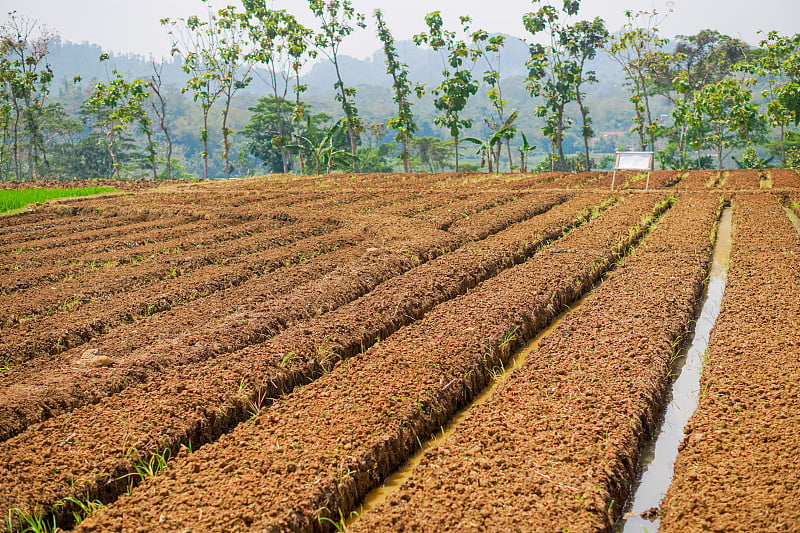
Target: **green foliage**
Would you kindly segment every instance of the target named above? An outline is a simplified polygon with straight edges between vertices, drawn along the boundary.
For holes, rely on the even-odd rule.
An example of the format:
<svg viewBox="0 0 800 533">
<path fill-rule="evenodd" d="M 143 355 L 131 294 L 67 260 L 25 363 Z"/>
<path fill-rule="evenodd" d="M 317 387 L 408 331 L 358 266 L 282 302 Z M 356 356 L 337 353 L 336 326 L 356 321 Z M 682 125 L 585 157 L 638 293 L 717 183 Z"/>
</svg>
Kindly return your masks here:
<svg viewBox="0 0 800 533">
<path fill-rule="evenodd" d="M 623 26 L 620 34 L 612 37 L 610 41 L 609 53 L 620 65 L 625 73 L 628 88 L 631 95 L 629 100 L 634 108 L 633 126 L 632 130 L 638 134 L 642 150 L 647 150 L 648 142 L 652 151 L 655 145 L 655 135 L 659 125 L 657 120 L 652 116 L 650 101 L 652 90 L 650 86 L 651 73 L 648 68 L 659 55 L 659 50 L 669 41 L 659 36 L 658 26 L 663 19 L 659 19 L 657 11 L 640 11 L 635 13 L 629 10 L 625 13 L 627 21 Z"/>
<path fill-rule="evenodd" d="M 410 150 L 409 139 L 418 129 L 414 119 L 409 98 L 412 92 L 412 87 L 408 77 L 408 65 L 399 60 L 393 37 L 384 21 L 382 13 L 378 8 L 374 13 L 378 30 L 378 36 L 381 40 L 386 57 L 387 73 L 392 77 L 394 94 L 393 99 L 397 106 L 397 114 L 386 121 L 386 126 L 397 131 L 396 139 L 401 145 L 401 158 L 403 162 L 405 172 L 410 172 Z M 415 90 L 418 97 L 422 97 L 424 89 L 421 85 L 416 85 Z"/>
<path fill-rule="evenodd" d="M 298 136 L 299 144 L 286 146 L 286 150 L 292 150 L 309 154 L 314 168 L 314 174 L 319 174 L 322 169 L 328 174 L 340 164 L 351 161 L 354 156 L 340 147 L 346 131 L 343 119 L 339 119 L 336 123 L 322 131 L 318 130 L 312 119 L 309 115 L 307 121 L 307 134 Z"/>
<path fill-rule="evenodd" d="M 318 51 L 324 54 L 334 66 L 337 78 L 334 88 L 338 91 L 335 99 L 340 102 L 344 113 L 350 142 L 353 167 L 353 172 L 358 172 L 358 159 L 357 154 L 358 136 L 361 130 L 361 123 L 355 101 L 356 89 L 352 87 L 344 87 L 339 66 L 339 51 L 343 40 L 358 28 L 366 28 L 364 15 L 356 12 L 349 0 L 309 0 L 309 6 L 312 12 L 319 22 L 321 29 L 314 37 L 314 43 Z"/>
<path fill-rule="evenodd" d="M 259 159 L 274 173 L 285 172 L 294 168 L 293 164 L 287 156 L 286 146 L 292 144 L 291 134 L 292 130 L 292 119 L 285 111 L 293 107 L 304 116 L 308 115 L 309 106 L 303 102 L 293 102 L 271 96 L 265 98 L 261 98 L 256 105 L 248 108 L 251 112 L 250 121 L 241 133 L 250 140 L 247 145 L 248 152 Z M 326 122 L 328 115 L 318 115 L 312 118 L 315 123 Z M 295 137 L 308 136 L 308 129 L 295 132 Z"/>
<path fill-rule="evenodd" d="M 131 123 L 138 123 L 142 132 L 146 134 L 150 140 L 149 151 L 152 164 L 155 165 L 155 152 L 153 147 L 151 123 L 143 104 L 150 95 L 146 82 L 141 79 L 135 79 L 129 82 L 116 70 L 112 70 L 111 79 L 107 82 L 98 82 L 94 84 L 92 93 L 85 103 L 85 110 L 95 116 L 95 125 L 107 136 L 107 147 L 113 168 L 113 172 L 117 178 L 121 178 L 122 163 L 120 159 L 120 137 Z M 104 53 L 100 59 L 104 62 L 108 57 Z"/>
<path fill-rule="evenodd" d="M 541 96 L 545 103 L 537 107 L 537 115 L 545 118 L 544 134 L 549 138 L 558 157 L 555 164 L 556 170 L 567 170 L 563 146 L 565 130 L 569 129 L 570 121 L 565 116 L 566 106 L 577 101 L 583 122 L 582 131 L 585 147 L 585 166 L 590 167 L 588 140 L 593 134 L 589 112 L 583 100 L 585 93 L 581 91 L 583 83 L 593 83 L 597 81 L 594 71 L 585 71 L 586 62 L 596 56 L 596 52 L 605 44 L 609 35 L 601 18 L 596 18 L 592 21 L 580 21 L 573 25 L 565 23 L 568 18 L 577 14 L 580 6 L 580 1 L 564 2 L 561 12 L 551 5 L 542 5 L 538 11 L 526 14 L 523 19 L 526 29 L 535 36 L 545 30 L 550 36 L 550 45 L 533 44 L 529 47 L 530 57 L 527 63 L 529 70 L 527 85 L 532 96 Z"/>
<path fill-rule="evenodd" d="M 42 165 L 47 166 L 46 146 L 43 125 L 46 113 L 46 101 L 53 78 L 53 73 L 47 64 L 48 47 L 56 35 L 29 17 L 17 15 L 16 11 L 11 11 L 7 22 L 0 26 L 0 180 L 8 177 L 34 179 L 40 174 Z"/>
<path fill-rule="evenodd" d="M 444 172 L 449 163 L 451 150 L 448 143 L 434 137 L 411 138 L 412 154 L 423 169 L 432 172 Z"/>
<path fill-rule="evenodd" d="M 116 191 L 111 187 L 84 187 L 82 188 L 58 189 L 32 189 L 0 190 L 0 213 L 3 213 L 16 210 L 30 204 L 41 203 L 53 199 L 86 196 Z"/>
<path fill-rule="evenodd" d="M 6 530 L 10 533 L 50 533 L 58 530 L 55 523 L 55 519 L 53 516 L 49 521 L 40 513 L 32 512 L 30 513 L 18 508 L 13 508 L 8 510 L 4 520 Z"/>
<path fill-rule="evenodd" d="M 456 32 L 445 30 L 440 11 L 436 11 L 426 14 L 425 21 L 429 31 L 413 36 L 414 42 L 418 45 L 425 44 L 440 53 L 443 62 L 442 81 L 433 91 L 434 97 L 434 106 L 441 113 L 434 118 L 434 124 L 447 130 L 453 139 L 455 151 L 455 171 L 459 172 L 459 136 L 461 131 L 472 126 L 472 120 L 463 118 L 462 113 L 470 97 L 478 92 L 478 81 L 473 77 L 471 68 L 482 54 L 482 49 L 476 45 L 472 47 L 463 39 L 459 39 Z M 459 18 L 463 34 L 469 34 L 471 22 L 469 17 L 463 16 Z M 482 32 L 471 33 L 473 39 Z"/>
<path fill-rule="evenodd" d="M 171 20 L 167 18 L 161 20 L 172 40 L 172 55 L 180 55 L 183 59 L 182 69 L 190 76 L 181 92 L 191 92 L 194 100 L 200 102 L 203 115 L 203 124 L 200 137 L 203 143 L 202 157 L 204 165 L 204 177 L 208 179 L 208 119 L 211 108 L 220 98 L 224 99 L 221 130 L 223 138 L 223 156 L 226 178 L 230 178 L 231 168 L 229 155 L 231 147 L 230 135 L 234 133 L 228 122 L 232 98 L 238 91 L 248 86 L 252 80 L 250 72 L 258 56 L 245 51 L 246 39 L 249 29 L 246 18 L 231 6 L 221 9 L 215 13 L 209 5 L 206 20 L 201 20 L 195 15 L 183 19 Z"/>
<path fill-rule="evenodd" d="M 786 144 L 787 138 L 786 127 L 793 123 L 796 128 L 800 123 L 800 33 L 790 36 L 780 36 L 776 31 L 768 32 L 766 39 L 760 42 L 759 54 L 754 60 L 736 65 L 737 69 L 760 77 L 766 82 L 767 88 L 762 93 L 762 97 L 767 100 L 767 108 L 766 117 L 770 124 L 779 128 L 779 150 L 783 166 L 789 166 L 789 155 Z"/>
<path fill-rule="evenodd" d="M 706 85 L 695 96 L 693 110 L 689 112 L 688 120 L 691 126 L 700 129 L 705 124 L 710 124 L 710 130 L 701 137 L 694 138 L 692 142 L 693 148 L 698 149 L 704 146 L 711 146 L 717 149 L 718 169 L 722 169 L 723 149 L 744 144 L 749 145 L 753 132 L 758 133 L 764 129 L 763 119 L 758 113 L 757 105 L 751 101 L 752 94 L 748 87 L 753 80 L 739 80 L 732 78 L 726 78 L 717 83 Z"/>
<path fill-rule="evenodd" d="M 493 172 L 493 161 L 499 161 L 499 157 L 495 156 L 504 139 L 508 138 L 516 129 L 513 123 L 518 116 L 518 112 L 514 111 L 502 125 L 496 128 L 487 140 L 483 140 L 471 137 L 464 138 L 463 140 L 479 145 L 478 154 L 482 157 L 480 169 L 488 162 L 487 172 Z"/>
</svg>

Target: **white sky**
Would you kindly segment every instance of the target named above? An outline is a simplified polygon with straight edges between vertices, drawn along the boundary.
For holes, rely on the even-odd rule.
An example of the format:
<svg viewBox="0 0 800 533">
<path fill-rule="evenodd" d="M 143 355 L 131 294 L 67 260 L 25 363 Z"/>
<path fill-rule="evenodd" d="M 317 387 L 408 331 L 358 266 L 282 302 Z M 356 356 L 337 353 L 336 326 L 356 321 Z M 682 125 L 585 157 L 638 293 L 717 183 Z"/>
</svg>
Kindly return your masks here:
<svg viewBox="0 0 800 533">
<path fill-rule="evenodd" d="M 56 31 L 65 41 L 99 43 L 107 52 L 132 53 L 161 57 L 169 54 L 169 40 L 159 22 L 163 17 L 180 18 L 205 14 L 205 4 L 200 0 L 23 0 L 0 0 L 0 21 L 5 21 L 10 10 L 34 18 Z M 603 17 L 611 31 L 616 31 L 623 24 L 625 10 L 656 10 L 664 14 L 670 5 L 674 11 L 660 26 L 662 37 L 672 37 L 678 34 L 690 35 L 707 28 L 742 39 L 754 46 L 760 39 L 757 30 L 775 30 L 783 34 L 800 33 L 800 0 L 623 0 L 583 0 L 579 18 Z M 456 22 L 459 15 L 466 14 L 473 18 L 475 28 L 525 37 L 526 33 L 521 22 L 523 13 L 535 10 L 530 0 L 394 0 L 387 2 L 371 0 L 351 0 L 356 9 L 367 15 L 370 21 L 369 27 L 351 35 L 343 45 L 343 53 L 360 58 L 368 57 L 379 47 L 371 17 L 374 9 L 381 8 L 396 39 L 409 39 L 414 34 L 425 30 L 423 17 L 430 11 L 441 10 L 446 22 Z M 305 0 L 267 0 L 273 8 L 290 10 L 305 24 L 310 26 L 314 23 Z M 239 0 L 209 0 L 216 9 L 231 3 L 241 6 Z"/>
</svg>

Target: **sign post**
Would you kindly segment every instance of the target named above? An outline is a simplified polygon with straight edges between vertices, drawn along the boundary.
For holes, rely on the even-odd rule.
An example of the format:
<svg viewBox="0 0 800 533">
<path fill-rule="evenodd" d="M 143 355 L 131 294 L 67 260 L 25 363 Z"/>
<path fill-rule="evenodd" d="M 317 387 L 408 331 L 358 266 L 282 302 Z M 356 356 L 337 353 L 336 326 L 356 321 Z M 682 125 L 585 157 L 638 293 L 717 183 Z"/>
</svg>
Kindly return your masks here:
<svg viewBox="0 0 800 533">
<path fill-rule="evenodd" d="M 616 172 L 618 170 L 647 170 L 648 172 L 645 190 L 648 190 L 650 175 L 653 169 L 653 152 L 617 152 L 616 159 L 612 179 L 611 190 L 614 191 Z"/>
</svg>

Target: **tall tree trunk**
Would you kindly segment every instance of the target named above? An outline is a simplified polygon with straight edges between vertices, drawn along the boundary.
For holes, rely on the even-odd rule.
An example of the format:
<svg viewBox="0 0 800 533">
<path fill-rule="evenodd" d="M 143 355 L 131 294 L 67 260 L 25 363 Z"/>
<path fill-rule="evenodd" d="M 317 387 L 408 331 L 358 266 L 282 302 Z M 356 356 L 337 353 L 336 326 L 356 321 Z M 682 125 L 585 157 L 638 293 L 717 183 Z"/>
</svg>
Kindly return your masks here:
<svg viewBox="0 0 800 533">
<path fill-rule="evenodd" d="M 558 155 L 558 165 L 560 171 L 566 171 L 567 169 L 566 161 L 563 149 L 563 117 L 564 111 L 563 106 L 557 110 L 556 119 L 555 143 Z"/>
<path fill-rule="evenodd" d="M 208 177 L 208 115 L 211 107 L 205 104 L 203 106 L 204 117 L 203 118 L 203 129 L 201 133 L 202 138 L 204 146 L 203 158 L 204 168 L 204 177 L 207 181 Z"/>
<path fill-rule="evenodd" d="M 295 99 L 296 109 L 300 109 L 300 81 L 299 70 L 295 69 L 295 76 L 296 81 L 295 88 Z M 295 116 L 295 144 L 299 146 L 300 144 L 300 117 Z M 302 150 L 298 150 L 298 156 L 300 164 L 300 171 L 301 175 L 305 175 L 305 168 L 304 153 Z"/>
<path fill-rule="evenodd" d="M 114 140 L 114 134 L 112 129 L 108 136 L 108 141 L 107 145 L 112 163 L 113 174 L 120 180 L 119 165 L 117 157 Z"/>
<path fill-rule="evenodd" d="M 228 95 L 226 98 L 226 103 L 223 112 L 222 132 L 223 134 L 223 144 L 224 148 L 223 157 L 225 164 L 225 173 L 226 179 L 230 179 L 231 168 L 229 156 L 231 145 L 229 141 L 229 131 L 227 125 L 228 116 L 231 103 L 232 95 Z"/>
<path fill-rule="evenodd" d="M 359 173 L 357 151 L 357 141 L 352 111 L 344 89 L 344 85 L 342 81 L 339 68 L 337 55 L 334 52 L 333 61 L 337 77 L 340 93 L 342 100 L 342 105 L 346 115 L 346 119 L 351 148 L 351 153 L 353 157 L 353 173 Z"/>
<path fill-rule="evenodd" d="M 409 173 L 410 164 L 409 160 L 410 156 L 409 149 L 408 133 L 404 131 L 401 138 L 402 152 L 402 159 L 405 173 Z"/>
<path fill-rule="evenodd" d="M 459 172 L 459 137 L 458 133 L 456 133 L 453 138 L 454 139 L 455 159 L 455 173 Z"/>
<path fill-rule="evenodd" d="M 513 164 L 512 151 L 510 143 L 511 139 L 506 139 L 505 143 L 507 148 L 508 162 L 508 173 L 512 172 L 513 168 Z"/>
<path fill-rule="evenodd" d="M 157 172 L 156 157 L 156 153 L 154 144 L 153 139 L 153 135 L 148 130 L 147 134 L 148 146 L 148 150 L 150 154 L 150 159 L 154 181 L 158 178 Z"/>
</svg>

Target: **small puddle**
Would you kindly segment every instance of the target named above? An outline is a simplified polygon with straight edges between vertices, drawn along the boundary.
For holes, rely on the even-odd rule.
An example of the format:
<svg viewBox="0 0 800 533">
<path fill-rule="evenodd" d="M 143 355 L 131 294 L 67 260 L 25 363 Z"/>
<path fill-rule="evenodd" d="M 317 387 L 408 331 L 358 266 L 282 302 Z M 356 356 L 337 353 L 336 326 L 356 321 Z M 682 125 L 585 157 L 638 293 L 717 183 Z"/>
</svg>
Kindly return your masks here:
<svg viewBox="0 0 800 533">
<path fill-rule="evenodd" d="M 568 313 L 581 307 L 592 291 L 590 290 L 572 306 L 560 315 L 549 325 L 544 329 L 526 346 L 519 351 L 500 375 L 491 382 L 466 408 L 455 415 L 447 426 L 434 437 L 427 441 L 419 451 L 401 468 L 386 479 L 382 485 L 372 490 L 366 497 L 361 507 L 357 513 L 352 513 L 350 519 L 346 523 L 347 527 L 354 522 L 364 514 L 378 507 L 408 479 L 427 451 L 436 447 L 453 433 L 464 419 L 466 419 L 472 409 L 486 402 L 499 386 L 507 380 L 513 371 L 524 363 L 528 355 L 538 349 L 540 342 L 557 328 Z"/>
<path fill-rule="evenodd" d="M 661 524 L 659 518 L 647 519 L 639 515 L 653 508 L 658 508 L 672 481 L 674 465 L 678 452 L 678 448 L 684 437 L 684 428 L 697 406 L 700 393 L 700 380 L 710 333 L 719 313 L 726 282 L 728 263 L 731 250 L 732 210 L 725 207 L 721 217 L 712 258 L 710 278 L 700 316 L 697 320 L 691 344 L 682 367 L 674 370 L 680 373 L 673 383 L 661 429 L 656 439 L 643 449 L 639 462 L 643 472 L 638 483 L 634 488 L 634 496 L 625 516 L 618 524 L 617 530 L 626 533 L 656 532 Z"/>
</svg>

